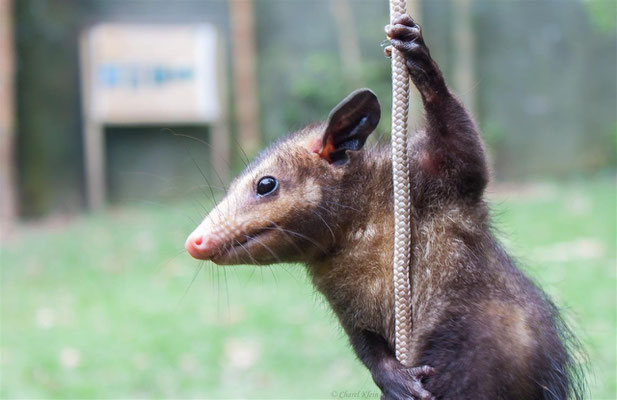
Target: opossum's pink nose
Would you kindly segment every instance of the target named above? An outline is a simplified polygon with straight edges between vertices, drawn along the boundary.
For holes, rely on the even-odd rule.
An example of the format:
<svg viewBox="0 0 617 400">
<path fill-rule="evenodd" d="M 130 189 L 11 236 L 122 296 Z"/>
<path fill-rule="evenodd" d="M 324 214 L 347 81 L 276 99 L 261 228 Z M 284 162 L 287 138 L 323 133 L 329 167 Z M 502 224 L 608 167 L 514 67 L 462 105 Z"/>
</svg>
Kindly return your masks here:
<svg viewBox="0 0 617 400">
<path fill-rule="evenodd" d="M 203 233 L 198 229 L 189 235 L 185 243 L 185 247 L 189 254 L 193 257 L 197 259 L 206 260 L 210 259 L 214 253 L 216 249 L 216 242 L 210 238 L 205 237 Z"/>
</svg>

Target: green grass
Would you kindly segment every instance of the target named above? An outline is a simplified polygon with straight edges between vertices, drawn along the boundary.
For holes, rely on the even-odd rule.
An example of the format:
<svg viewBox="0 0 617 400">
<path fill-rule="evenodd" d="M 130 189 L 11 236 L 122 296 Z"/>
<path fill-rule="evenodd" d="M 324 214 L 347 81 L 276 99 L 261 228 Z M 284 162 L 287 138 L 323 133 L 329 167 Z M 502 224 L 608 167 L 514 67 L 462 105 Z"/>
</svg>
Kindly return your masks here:
<svg viewBox="0 0 617 400">
<path fill-rule="evenodd" d="M 182 245 L 193 224 L 186 216 L 199 220 L 199 212 L 180 207 L 126 207 L 56 225 L 25 225 L 2 247 L 1 270 L 1 398 L 181 398 L 206 397 L 327 398 L 349 396 L 376 398 L 378 392 L 366 370 L 356 361 L 338 324 L 320 296 L 316 295 L 300 266 L 203 268 L 182 251 Z M 509 249 L 564 310 L 588 352 L 591 363 L 591 399 L 614 399 L 616 395 L 616 206 L 614 177 L 542 186 L 527 191 L 517 190 L 495 201 L 495 220 Z"/>
</svg>

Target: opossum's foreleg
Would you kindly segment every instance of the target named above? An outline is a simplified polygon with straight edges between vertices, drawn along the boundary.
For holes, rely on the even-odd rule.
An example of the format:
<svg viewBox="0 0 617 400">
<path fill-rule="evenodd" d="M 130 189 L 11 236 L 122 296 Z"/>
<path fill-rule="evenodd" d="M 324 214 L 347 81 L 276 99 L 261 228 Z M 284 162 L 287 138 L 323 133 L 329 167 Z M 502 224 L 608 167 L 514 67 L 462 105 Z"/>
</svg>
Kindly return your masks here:
<svg viewBox="0 0 617 400">
<path fill-rule="evenodd" d="M 432 374 L 434 370 L 428 366 L 408 368 L 401 364 L 395 357 L 385 340 L 377 334 L 364 330 L 348 331 L 351 343 L 357 355 L 370 371 L 375 382 L 382 392 L 382 398 L 390 400 L 407 399 L 432 400 L 433 396 L 423 388 L 422 379 Z"/>
<path fill-rule="evenodd" d="M 423 153 L 419 155 L 417 160 L 413 160 L 424 173 L 427 179 L 438 178 L 440 182 L 445 183 L 448 190 L 455 189 L 457 195 L 468 196 L 477 196 L 482 193 L 488 179 L 488 170 L 481 140 L 474 122 L 463 106 L 448 89 L 441 71 L 436 63 L 432 58 L 423 38 L 420 26 L 407 15 L 402 15 L 386 26 L 386 32 L 391 41 L 392 46 L 400 51 L 405 58 L 411 79 L 422 96 L 426 117 L 426 146 Z M 386 54 L 391 53 L 391 48 L 387 47 Z"/>
<path fill-rule="evenodd" d="M 429 50 L 424 41 L 421 31 L 421 27 L 413 21 L 410 16 L 403 14 L 394 20 L 392 24 L 385 27 L 386 33 L 392 45 L 403 54 L 411 78 L 423 97 L 424 101 L 433 102 L 439 96 L 448 91 L 442 74 L 438 66 L 431 57 Z M 391 48 L 389 45 L 385 50 L 387 55 L 391 56 Z"/>
</svg>

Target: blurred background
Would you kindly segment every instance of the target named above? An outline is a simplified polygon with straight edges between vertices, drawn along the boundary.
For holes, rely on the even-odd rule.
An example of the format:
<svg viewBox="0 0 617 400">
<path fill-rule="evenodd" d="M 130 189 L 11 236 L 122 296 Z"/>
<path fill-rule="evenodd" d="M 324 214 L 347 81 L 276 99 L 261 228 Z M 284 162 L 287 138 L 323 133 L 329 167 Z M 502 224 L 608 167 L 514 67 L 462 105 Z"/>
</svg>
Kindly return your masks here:
<svg viewBox="0 0 617 400">
<path fill-rule="evenodd" d="M 300 265 L 222 268 L 194 261 L 183 250 L 184 239 L 223 194 L 225 185 L 260 149 L 282 135 L 327 116 L 330 109 L 356 87 L 369 87 L 379 95 L 384 113 L 376 136 L 388 143 L 390 122 L 390 62 L 382 55 L 389 7 L 385 0 L 0 0 L 0 145 L 1 277 L 0 398 L 81 398 L 196 397 L 309 398 L 378 397 L 378 389 L 350 350 L 345 336 L 320 295 L 314 292 Z M 573 327 L 586 349 L 591 399 L 616 399 L 617 254 L 616 179 L 617 155 L 617 3 L 613 0 L 503 0 L 410 1 L 409 11 L 423 26 L 425 39 L 455 92 L 473 113 L 482 131 L 492 162 L 494 180 L 489 190 L 496 232 L 524 270 L 550 294 Z M 418 98 L 412 100 L 412 128 L 423 126 Z"/>
</svg>

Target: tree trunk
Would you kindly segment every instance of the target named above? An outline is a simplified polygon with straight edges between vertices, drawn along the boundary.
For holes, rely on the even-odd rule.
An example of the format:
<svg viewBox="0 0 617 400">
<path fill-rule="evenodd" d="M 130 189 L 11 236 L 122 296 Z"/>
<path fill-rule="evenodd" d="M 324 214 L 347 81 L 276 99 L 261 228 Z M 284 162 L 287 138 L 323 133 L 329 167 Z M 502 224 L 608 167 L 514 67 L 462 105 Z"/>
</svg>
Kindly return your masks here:
<svg viewBox="0 0 617 400">
<path fill-rule="evenodd" d="M 348 91 L 349 90 L 355 90 L 361 85 L 361 58 L 359 42 L 354 23 L 354 20 L 351 7 L 348 0 L 330 0 L 329 4 L 331 12 L 335 20 L 335 26 L 337 34 L 339 53 Z"/>
<path fill-rule="evenodd" d="M 15 176 L 14 166 L 15 161 L 14 102 L 14 54 L 12 17 L 13 19 L 12 0 L 0 0 L 0 236 L 4 237 L 10 230 L 16 218 L 17 212 Z"/>
<path fill-rule="evenodd" d="M 253 0 L 228 0 L 230 16 L 230 22 L 232 45 L 232 56 L 234 101 L 239 143 L 250 158 L 256 152 L 261 144 L 258 119 L 258 102 L 256 78 L 256 60 L 254 18 Z"/>
<path fill-rule="evenodd" d="M 454 65 L 454 81 L 457 94 L 468 110 L 473 115 L 475 115 L 475 75 L 474 70 L 475 44 L 472 21 L 472 0 L 454 0 L 454 14 L 453 29 L 455 54 Z"/>
</svg>

